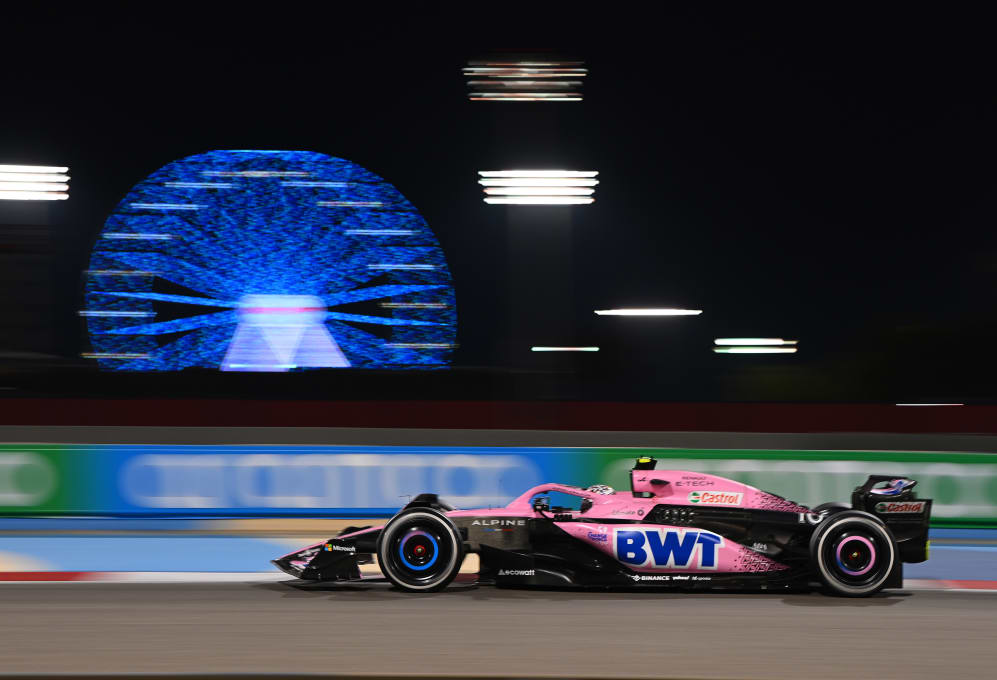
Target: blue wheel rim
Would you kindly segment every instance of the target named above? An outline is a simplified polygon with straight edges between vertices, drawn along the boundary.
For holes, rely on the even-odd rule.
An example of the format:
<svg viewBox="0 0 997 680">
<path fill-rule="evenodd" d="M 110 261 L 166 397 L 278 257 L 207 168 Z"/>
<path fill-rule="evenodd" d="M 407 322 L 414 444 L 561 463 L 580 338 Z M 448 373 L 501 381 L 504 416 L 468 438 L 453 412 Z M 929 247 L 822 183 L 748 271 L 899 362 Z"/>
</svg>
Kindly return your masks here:
<svg viewBox="0 0 997 680">
<path fill-rule="evenodd" d="M 439 554 L 439 546 L 435 538 L 431 534 L 420 530 L 411 532 L 399 543 L 399 555 L 404 565 L 408 568 L 414 571 L 423 571 L 433 566 L 437 561 Z M 405 546 L 408 540 L 415 536 L 423 536 L 429 539 L 433 546 L 433 555 L 430 561 L 423 565 L 416 565 L 410 562 L 405 556 L 404 551 Z"/>
</svg>

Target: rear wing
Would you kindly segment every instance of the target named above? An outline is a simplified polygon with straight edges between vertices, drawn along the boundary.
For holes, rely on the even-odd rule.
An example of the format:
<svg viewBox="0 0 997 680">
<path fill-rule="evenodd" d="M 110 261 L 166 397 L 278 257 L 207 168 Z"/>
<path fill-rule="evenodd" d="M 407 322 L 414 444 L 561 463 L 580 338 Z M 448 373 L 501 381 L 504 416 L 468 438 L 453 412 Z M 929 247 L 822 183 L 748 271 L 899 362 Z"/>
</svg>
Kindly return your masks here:
<svg viewBox="0 0 997 680">
<path fill-rule="evenodd" d="M 932 503 L 932 499 L 919 499 L 913 489 L 918 482 L 900 475 L 870 475 L 864 484 L 854 489 L 852 496 L 852 509 L 862 510 L 874 515 L 884 522 L 894 535 L 903 561 L 915 563 L 926 561 L 928 554 L 928 532 Z"/>
</svg>

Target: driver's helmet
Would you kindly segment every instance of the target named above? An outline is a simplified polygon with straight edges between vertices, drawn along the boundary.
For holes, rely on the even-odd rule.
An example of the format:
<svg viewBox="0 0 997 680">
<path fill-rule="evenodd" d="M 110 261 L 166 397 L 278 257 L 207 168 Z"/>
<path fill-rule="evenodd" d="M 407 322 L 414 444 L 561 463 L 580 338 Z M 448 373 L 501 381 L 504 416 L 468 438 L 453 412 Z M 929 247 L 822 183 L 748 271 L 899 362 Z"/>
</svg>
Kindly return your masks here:
<svg viewBox="0 0 997 680">
<path fill-rule="evenodd" d="M 599 494 L 606 495 L 614 494 L 615 490 L 611 487 L 607 485 L 601 484 L 598 484 L 587 487 L 585 490 L 593 493 Z"/>
</svg>

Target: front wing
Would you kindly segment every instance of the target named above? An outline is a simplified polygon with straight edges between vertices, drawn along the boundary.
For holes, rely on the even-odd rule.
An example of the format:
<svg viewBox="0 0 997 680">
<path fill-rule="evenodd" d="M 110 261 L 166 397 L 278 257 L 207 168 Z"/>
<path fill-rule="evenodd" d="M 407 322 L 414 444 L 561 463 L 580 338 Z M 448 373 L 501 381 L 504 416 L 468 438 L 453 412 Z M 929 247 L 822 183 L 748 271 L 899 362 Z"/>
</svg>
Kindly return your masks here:
<svg viewBox="0 0 997 680">
<path fill-rule="evenodd" d="M 271 561 L 277 568 L 289 575 L 303 580 L 318 581 L 354 581 L 363 579 L 360 566 L 373 563 L 376 550 L 376 542 L 381 528 L 358 528 L 352 527 L 343 531 L 339 536 L 304 548 Z"/>
</svg>

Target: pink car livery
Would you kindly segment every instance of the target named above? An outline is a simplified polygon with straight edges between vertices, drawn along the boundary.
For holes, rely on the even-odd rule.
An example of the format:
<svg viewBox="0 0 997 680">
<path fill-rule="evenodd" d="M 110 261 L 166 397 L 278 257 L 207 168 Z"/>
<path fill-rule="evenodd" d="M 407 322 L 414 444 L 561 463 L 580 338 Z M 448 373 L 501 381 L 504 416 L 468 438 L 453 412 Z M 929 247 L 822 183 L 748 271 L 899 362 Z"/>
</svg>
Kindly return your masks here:
<svg viewBox="0 0 997 680">
<path fill-rule="evenodd" d="M 433 494 L 421 494 L 381 527 L 349 528 L 335 538 L 299 550 L 272 561 L 282 571 L 304 580 L 339 582 L 367 581 L 358 567 L 376 561 L 384 577 L 401 590 L 426 593 L 443 589 L 455 578 L 467 553 L 479 555 L 478 584 L 511 587 L 801 590 L 819 587 L 838 596 L 868 596 L 883 588 L 902 586 L 902 564 L 927 560 L 927 533 L 932 501 L 915 497 L 916 482 L 901 476 L 871 476 L 852 493 L 851 503 L 833 502 L 810 508 L 730 479 L 682 470 L 657 470 L 654 458 L 640 457 L 630 472 L 631 491 L 622 493 L 602 484 L 583 488 L 553 483 L 532 487 L 503 508 L 462 510 L 450 507 Z M 572 500 L 568 506 L 551 506 L 551 494 Z"/>
</svg>

